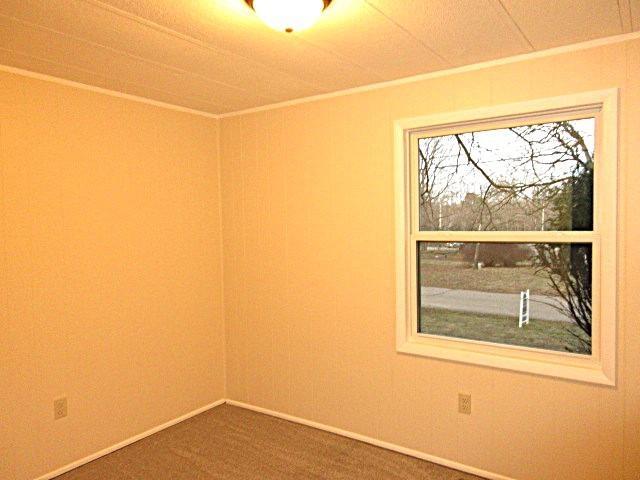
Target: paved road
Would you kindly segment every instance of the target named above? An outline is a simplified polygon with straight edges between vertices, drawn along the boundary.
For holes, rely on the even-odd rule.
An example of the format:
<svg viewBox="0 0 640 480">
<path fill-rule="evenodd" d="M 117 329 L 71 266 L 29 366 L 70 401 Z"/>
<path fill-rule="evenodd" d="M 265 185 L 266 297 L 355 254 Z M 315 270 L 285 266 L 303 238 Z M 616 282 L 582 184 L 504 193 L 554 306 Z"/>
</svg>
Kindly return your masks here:
<svg viewBox="0 0 640 480">
<path fill-rule="evenodd" d="M 421 287 L 422 305 L 451 310 L 475 313 L 500 315 L 518 318 L 519 312 L 520 295 L 516 294 L 485 292 L 466 290 L 456 290 L 432 287 Z M 558 305 L 559 301 L 557 297 L 538 295 L 530 295 L 530 318 L 533 319 L 572 322 L 571 318 L 558 311 L 553 305 Z"/>
</svg>

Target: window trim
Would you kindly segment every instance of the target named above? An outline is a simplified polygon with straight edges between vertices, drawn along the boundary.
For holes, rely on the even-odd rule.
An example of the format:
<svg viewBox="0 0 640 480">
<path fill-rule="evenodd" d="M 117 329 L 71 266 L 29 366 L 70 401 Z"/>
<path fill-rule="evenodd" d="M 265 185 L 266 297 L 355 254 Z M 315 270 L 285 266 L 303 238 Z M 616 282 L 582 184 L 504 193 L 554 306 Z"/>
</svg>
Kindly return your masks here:
<svg viewBox="0 0 640 480">
<path fill-rule="evenodd" d="M 617 250 L 618 88 L 609 89 L 468 110 L 395 120 L 394 125 L 395 212 L 396 216 L 396 348 L 397 352 L 612 386 L 616 384 L 617 292 Z M 596 149 L 598 157 L 594 181 L 594 225 L 592 231 L 554 232 L 429 232 L 417 230 L 417 215 L 411 201 L 412 184 L 415 177 L 411 137 L 428 131 L 430 136 L 442 134 L 550 121 L 554 119 L 586 118 L 596 116 Z M 526 241 L 593 242 L 593 319 L 592 354 L 588 356 L 566 352 L 558 352 L 472 340 L 417 333 L 417 288 L 415 243 L 420 240 L 441 241 L 479 241 Z"/>
</svg>

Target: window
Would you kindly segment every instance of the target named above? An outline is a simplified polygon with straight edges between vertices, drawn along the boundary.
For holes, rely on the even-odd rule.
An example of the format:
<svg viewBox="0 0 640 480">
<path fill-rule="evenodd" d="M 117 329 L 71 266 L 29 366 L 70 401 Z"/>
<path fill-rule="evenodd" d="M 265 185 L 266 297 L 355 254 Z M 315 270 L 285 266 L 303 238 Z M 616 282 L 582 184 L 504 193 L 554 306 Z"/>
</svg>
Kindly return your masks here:
<svg viewBox="0 0 640 480">
<path fill-rule="evenodd" d="M 397 348 L 401 352 L 611 385 L 615 384 L 616 300 L 617 91 L 611 90 L 509 105 L 487 109 L 396 121 L 397 313 Z"/>
</svg>

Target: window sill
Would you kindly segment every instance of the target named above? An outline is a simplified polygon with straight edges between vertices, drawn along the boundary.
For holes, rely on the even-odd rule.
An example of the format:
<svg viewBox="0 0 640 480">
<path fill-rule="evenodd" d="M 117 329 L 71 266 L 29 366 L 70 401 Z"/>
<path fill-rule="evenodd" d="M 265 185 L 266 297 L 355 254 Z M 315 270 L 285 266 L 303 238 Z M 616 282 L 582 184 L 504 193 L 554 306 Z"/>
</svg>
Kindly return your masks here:
<svg viewBox="0 0 640 480">
<path fill-rule="evenodd" d="M 396 350 L 400 353 L 421 356 L 456 362 L 528 373 L 545 376 L 571 380 L 608 386 L 615 386 L 615 377 L 606 373 L 602 365 L 593 358 L 579 355 L 540 352 L 516 347 L 508 347 L 485 345 L 480 343 L 420 337 L 415 337 L 399 343 Z"/>
</svg>

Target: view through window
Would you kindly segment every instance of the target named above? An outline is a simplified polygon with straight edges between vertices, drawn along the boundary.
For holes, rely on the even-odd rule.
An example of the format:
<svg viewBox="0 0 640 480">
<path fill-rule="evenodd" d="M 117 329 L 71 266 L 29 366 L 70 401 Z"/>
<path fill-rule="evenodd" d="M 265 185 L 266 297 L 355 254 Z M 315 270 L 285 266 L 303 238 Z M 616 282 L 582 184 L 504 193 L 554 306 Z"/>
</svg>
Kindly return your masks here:
<svg viewBox="0 0 640 480">
<path fill-rule="evenodd" d="M 420 232 L 450 232 L 451 241 L 443 242 L 422 239 L 416 243 L 418 318 L 418 333 L 589 355 L 592 349 L 592 244 L 563 241 L 562 232 L 580 231 L 587 233 L 593 230 L 593 212 L 595 153 L 595 118 L 581 118 L 505 128 L 419 138 L 417 148 L 418 220 Z M 520 232 L 522 241 L 458 241 L 454 232 Z"/>
</svg>

